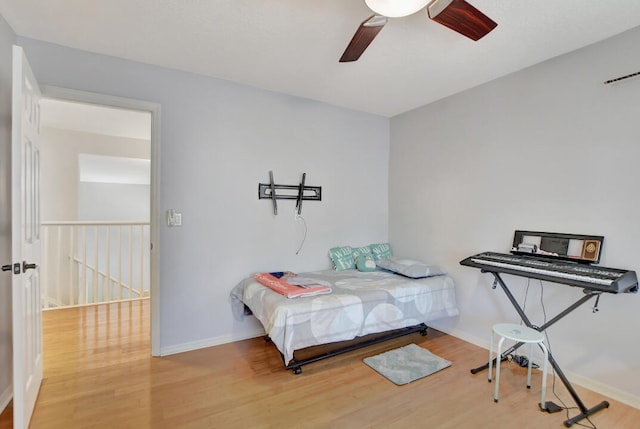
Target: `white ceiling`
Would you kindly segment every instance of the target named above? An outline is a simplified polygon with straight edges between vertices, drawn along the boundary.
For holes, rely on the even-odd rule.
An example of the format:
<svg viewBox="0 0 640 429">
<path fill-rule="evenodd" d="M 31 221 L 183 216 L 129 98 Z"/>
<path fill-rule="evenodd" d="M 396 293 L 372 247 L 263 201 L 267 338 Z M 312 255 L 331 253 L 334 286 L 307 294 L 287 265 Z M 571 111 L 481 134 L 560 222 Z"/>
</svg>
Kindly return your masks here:
<svg viewBox="0 0 640 429">
<path fill-rule="evenodd" d="M 483 39 L 474 42 L 428 19 L 424 9 L 409 17 L 391 19 L 358 62 L 338 64 L 339 58 L 360 23 L 371 14 L 362 0 L 0 0 L 0 12 L 18 35 L 80 49 L 210 76 L 390 117 L 611 36 L 640 25 L 640 0 L 468 0 L 498 23 L 498 27 Z M 603 76 L 603 80 L 634 71 L 611 69 L 612 76 Z M 638 52 L 619 52 L 621 56 L 634 55 Z"/>
</svg>

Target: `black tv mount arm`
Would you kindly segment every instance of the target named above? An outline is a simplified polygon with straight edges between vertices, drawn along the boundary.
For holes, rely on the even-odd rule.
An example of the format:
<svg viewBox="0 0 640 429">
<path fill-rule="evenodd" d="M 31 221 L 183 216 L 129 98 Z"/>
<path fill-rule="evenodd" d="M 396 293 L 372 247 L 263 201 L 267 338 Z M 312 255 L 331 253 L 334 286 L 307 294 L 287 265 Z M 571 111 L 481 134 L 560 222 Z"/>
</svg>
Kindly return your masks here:
<svg viewBox="0 0 640 429">
<path fill-rule="evenodd" d="M 273 206 L 273 211 L 274 215 L 278 215 L 277 208 L 277 200 L 282 199 L 296 200 L 296 209 L 299 216 L 302 212 L 302 201 L 306 200 L 317 201 L 321 201 L 321 186 L 305 186 L 306 173 L 303 173 L 300 184 L 296 185 L 280 185 L 274 183 L 273 172 L 269 170 L 270 183 L 259 183 L 258 196 L 259 199 L 268 199 L 272 200 Z"/>
</svg>

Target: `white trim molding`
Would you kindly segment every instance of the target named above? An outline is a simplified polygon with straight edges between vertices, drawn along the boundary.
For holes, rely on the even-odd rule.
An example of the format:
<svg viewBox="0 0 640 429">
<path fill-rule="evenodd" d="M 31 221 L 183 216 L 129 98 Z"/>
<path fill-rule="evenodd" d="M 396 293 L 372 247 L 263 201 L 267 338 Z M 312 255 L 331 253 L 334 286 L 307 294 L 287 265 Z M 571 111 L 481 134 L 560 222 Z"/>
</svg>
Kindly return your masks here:
<svg viewBox="0 0 640 429">
<path fill-rule="evenodd" d="M 187 343 L 178 344 L 170 347 L 162 348 L 160 356 L 166 356 L 174 354 L 196 350 L 208 347 L 216 346 L 229 343 L 260 337 L 265 335 L 265 332 L 262 328 L 242 335 L 225 335 L 196 341 Z"/>
<path fill-rule="evenodd" d="M 0 413 L 2 413 L 8 405 L 12 399 L 13 397 L 13 384 L 9 384 L 9 385 L 5 390 L 0 396 Z"/>
</svg>

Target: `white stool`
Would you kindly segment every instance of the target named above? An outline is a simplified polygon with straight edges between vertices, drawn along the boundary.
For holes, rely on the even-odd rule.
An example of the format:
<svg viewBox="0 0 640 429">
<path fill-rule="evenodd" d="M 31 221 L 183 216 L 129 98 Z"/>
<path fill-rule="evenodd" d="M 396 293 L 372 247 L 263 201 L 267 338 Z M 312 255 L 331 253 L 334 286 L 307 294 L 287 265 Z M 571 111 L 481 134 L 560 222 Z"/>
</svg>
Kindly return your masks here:
<svg viewBox="0 0 640 429">
<path fill-rule="evenodd" d="M 527 388 L 530 388 L 531 384 L 532 360 L 533 344 L 538 344 L 544 353 L 544 357 L 542 381 L 542 389 L 540 406 L 544 411 L 546 408 L 546 386 L 548 358 L 548 351 L 544 343 L 544 335 L 540 332 L 528 327 L 516 324 L 505 323 L 495 324 L 492 329 L 491 342 L 489 353 L 489 372 L 488 381 L 492 382 L 493 352 L 494 337 L 497 333 L 501 338 L 500 338 L 496 352 L 496 379 L 494 395 L 494 401 L 498 403 L 498 397 L 500 373 L 500 367 L 502 348 L 503 343 L 506 338 L 517 342 L 529 344 L 529 359 L 527 381 Z"/>
</svg>

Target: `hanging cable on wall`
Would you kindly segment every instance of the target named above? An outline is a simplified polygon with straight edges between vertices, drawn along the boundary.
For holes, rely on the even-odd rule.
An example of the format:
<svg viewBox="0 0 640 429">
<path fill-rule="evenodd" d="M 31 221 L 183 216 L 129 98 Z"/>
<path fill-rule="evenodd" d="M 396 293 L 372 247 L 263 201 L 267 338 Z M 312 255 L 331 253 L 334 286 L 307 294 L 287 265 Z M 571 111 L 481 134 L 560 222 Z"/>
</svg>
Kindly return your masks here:
<svg viewBox="0 0 640 429">
<path fill-rule="evenodd" d="M 305 242 L 307 235 L 308 228 L 305 219 L 301 216 L 303 215 L 298 214 L 296 210 L 295 219 L 296 220 L 300 220 L 303 222 L 304 230 L 304 234 L 301 242 L 300 245 L 295 254 L 298 255 L 300 252 Z"/>
</svg>

